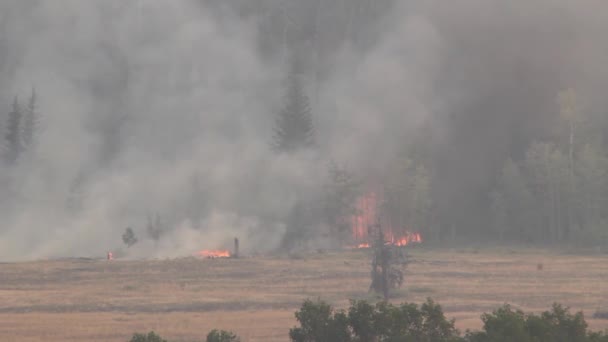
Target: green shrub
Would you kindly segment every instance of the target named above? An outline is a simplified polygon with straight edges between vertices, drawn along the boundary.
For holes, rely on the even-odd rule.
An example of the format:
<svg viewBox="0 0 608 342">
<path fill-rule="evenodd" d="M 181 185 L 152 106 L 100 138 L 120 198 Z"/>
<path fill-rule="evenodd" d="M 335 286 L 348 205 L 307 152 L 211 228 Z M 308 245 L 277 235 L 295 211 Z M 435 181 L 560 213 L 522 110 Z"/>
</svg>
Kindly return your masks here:
<svg viewBox="0 0 608 342">
<path fill-rule="evenodd" d="M 581 311 L 573 314 L 568 309 L 558 304 L 554 304 L 551 309 L 538 315 L 525 313 L 506 304 L 493 311 L 482 315 L 483 330 L 475 332 L 467 332 L 466 337 L 461 337 L 452 320 L 447 320 L 440 305 L 429 299 L 420 306 L 410 303 L 404 303 L 397 306 L 386 302 L 371 304 L 365 301 L 352 301 L 348 310 L 335 310 L 328 304 L 320 300 L 306 300 L 295 316 L 300 325 L 289 330 L 290 341 L 298 342 L 456 342 L 608 342 L 608 334 L 600 332 L 591 332 L 587 330 L 587 324 Z M 207 336 L 206 342 L 240 342 L 240 338 L 230 331 L 212 330 Z M 153 332 L 147 334 L 134 334 L 130 342 L 168 342 Z"/>
<path fill-rule="evenodd" d="M 509 342 L 513 341 L 526 342 L 530 341 L 529 335 L 526 329 L 526 318 L 523 312 L 519 310 L 513 310 L 510 305 L 504 305 L 490 314 L 483 314 L 481 318 L 483 322 L 483 332 L 468 333 L 467 340 L 473 342 Z M 538 324 L 542 322 L 534 322 Z"/>
<path fill-rule="evenodd" d="M 295 327 L 290 330 L 289 334 L 292 341 L 299 342 L 331 341 L 336 342 L 347 342 L 352 340 L 348 327 L 347 315 L 342 311 L 336 312 L 326 303 L 320 300 L 315 302 L 310 300 L 306 300 L 299 311 L 294 314 L 301 327 Z"/>
<path fill-rule="evenodd" d="M 144 334 L 135 333 L 129 342 L 168 342 L 152 331 L 147 334 L 148 335 Z"/>
<path fill-rule="evenodd" d="M 240 338 L 235 334 L 234 333 L 229 331 L 219 330 L 215 329 L 208 333 L 206 340 L 206 342 L 240 342 Z"/>
<path fill-rule="evenodd" d="M 335 312 L 327 303 L 320 301 L 314 302 L 307 300 L 295 316 L 301 325 L 290 330 L 291 341 L 298 342 L 353 341 L 414 342 L 442 342 L 463 341 L 454 327 L 454 322 L 446 319 L 440 306 L 429 299 L 420 308 L 415 304 L 404 304 L 397 306 L 384 302 L 372 305 L 364 301 L 353 301 L 347 313 L 340 311 Z"/>
<path fill-rule="evenodd" d="M 519 310 L 513 310 L 509 305 L 505 305 L 496 310 L 491 314 L 482 314 L 483 331 L 467 334 L 467 340 L 471 342 L 506 342 L 510 341 L 533 342 L 591 342 L 608 341 L 608 336 L 601 333 L 587 331 L 587 325 L 581 312 L 570 314 L 569 309 L 555 303 L 551 310 L 544 312 L 540 315 L 526 314 Z"/>
</svg>

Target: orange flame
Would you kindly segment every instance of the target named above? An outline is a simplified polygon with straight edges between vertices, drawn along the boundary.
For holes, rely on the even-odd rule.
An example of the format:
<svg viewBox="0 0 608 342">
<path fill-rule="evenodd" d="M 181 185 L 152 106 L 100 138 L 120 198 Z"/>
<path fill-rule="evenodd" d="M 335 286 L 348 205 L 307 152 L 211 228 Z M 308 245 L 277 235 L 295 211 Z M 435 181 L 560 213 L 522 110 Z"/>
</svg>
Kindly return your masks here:
<svg viewBox="0 0 608 342">
<path fill-rule="evenodd" d="M 370 238 L 368 228 L 379 223 L 381 225 L 387 244 L 392 244 L 398 246 L 405 246 L 414 243 L 422 243 L 422 238 L 420 233 L 413 233 L 406 229 L 396 229 L 391 223 L 390 217 L 380 214 L 379 205 L 382 201 L 381 194 L 374 192 L 371 192 L 359 198 L 356 203 L 357 213 L 351 219 L 352 235 L 356 248 L 370 248 Z"/>
<path fill-rule="evenodd" d="M 221 258 L 228 258 L 232 255 L 231 254 L 228 250 L 203 250 L 196 253 L 197 256 L 210 259 Z"/>
<path fill-rule="evenodd" d="M 406 235 L 402 237 L 397 239 L 393 238 L 391 238 L 390 243 L 397 246 L 405 246 L 409 244 L 416 243 L 421 243 L 422 241 L 421 235 L 418 233 L 412 233 L 406 232 Z"/>
</svg>

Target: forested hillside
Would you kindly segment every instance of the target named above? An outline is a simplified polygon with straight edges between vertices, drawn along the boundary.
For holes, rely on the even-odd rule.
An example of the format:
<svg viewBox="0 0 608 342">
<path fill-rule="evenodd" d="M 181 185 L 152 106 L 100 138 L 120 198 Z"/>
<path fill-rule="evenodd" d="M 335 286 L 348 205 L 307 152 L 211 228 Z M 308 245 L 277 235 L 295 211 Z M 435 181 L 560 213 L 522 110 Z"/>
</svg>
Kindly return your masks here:
<svg viewBox="0 0 608 342">
<path fill-rule="evenodd" d="M 374 195 L 375 215 L 397 229 L 420 232 L 426 241 L 484 241 L 602 245 L 608 244 L 608 103 L 605 65 L 608 5 L 601 2 L 540 1 L 535 3 L 470 0 L 452 2 L 376 0 L 191 0 L 175 2 L 119 1 L 75 1 L 56 2 L 11 0 L 0 3 L 0 218 L 0 257 L 21 258 L 88 253 L 99 254 L 122 245 L 121 238 L 127 226 L 138 243 L 127 246 L 130 255 L 180 255 L 205 247 L 220 247 L 240 235 L 252 250 L 343 245 L 351 238 L 353 216 L 361 215 L 360 200 Z"/>
</svg>

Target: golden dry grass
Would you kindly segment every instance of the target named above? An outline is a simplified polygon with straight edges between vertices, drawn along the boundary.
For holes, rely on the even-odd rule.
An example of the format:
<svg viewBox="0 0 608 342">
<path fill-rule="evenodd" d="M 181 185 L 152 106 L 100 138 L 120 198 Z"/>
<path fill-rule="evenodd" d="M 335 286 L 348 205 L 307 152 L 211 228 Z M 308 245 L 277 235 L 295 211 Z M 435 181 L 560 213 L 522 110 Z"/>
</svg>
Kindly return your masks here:
<svg viewBox="0 0 608 342">
<path fill-rule="evenodd" d="M 127 341 L 133 333 L 153 330 L 172 341 L 202 341 L 209 330 L 216 328 L 234 330 L 246 341 L 286 341 L 288 329 L 295 324 L 293 314 L 304 299 L 320 297 L 339 307 L 346 307 L 349 299 L 373 299 L 367 292 L 369 280 L 369 250 L 308 255 L 300 259 L 278 258 L 260 258 L 204 260 L 193 259 L 142 261 L 71 260 L 0 264 L 0 341 Z M 608 255 L 568 255 L 550 251 L 528 250 L 430 250 L 418 248 L 409 251 L 414 260 L 407 270 L 405 287 L 394 294 L 393 302 L 422 302 L 428 296 L 443 305 L 448 317 L 455 317 L 460 330 L 480 327 L 479 315 L 507 302 L 522 310 L 538 312 L 549 308 L 554 301 L 585 312 L 591 327 L 595 329 L 608 329 L 608 321 L 589 319 L 598 308 L 608 308 Z M 537 264 L 543 264 L 543 270 L 537 270 Z"/>
</svg>

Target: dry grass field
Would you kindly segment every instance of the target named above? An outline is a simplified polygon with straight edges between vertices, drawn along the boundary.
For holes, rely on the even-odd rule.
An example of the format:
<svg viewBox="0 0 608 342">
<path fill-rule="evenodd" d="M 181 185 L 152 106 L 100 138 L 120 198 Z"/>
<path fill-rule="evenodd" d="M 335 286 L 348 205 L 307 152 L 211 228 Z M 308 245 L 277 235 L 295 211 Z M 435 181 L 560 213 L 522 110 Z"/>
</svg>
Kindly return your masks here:
<svg viewBox="0 0 608 342">
<path fill-rule="evenodd" d="M 257 258 L 204 260 L 191 258 L 172 260 L 134 261 L 113 261 L 81 259 L 0 264 L 0 341 L 127 341 L 133 333 L 153 330 L 171 341 L 203 341 L 207 332 L 215 327 L 236 331 L 246 341 L 287 341 L 288 329 L 295 324 L 293 313 L 305 298 L 322 298 L 338 307 L 348 306 L 348 299 L 373 299 L 367 292 L 369 284 L 369 250 L 305 255 L 300 258 L 261 257 Z M 608 320 L 595 320 L 590 317 L 599 308 L 608 308 L 608 254 L 567 254 L 554 251 L 494 249 L 490 250 L 463 249 L 459 250 L 427 249 L 418 247 L 408 251 L 414 261 L 407 269 L 405 287 L 394 294 L 393 302 L 421 302 L 427 297 L 432 297 L 444 307 L 448 317 L 456 318 L 460 330 L 480 327 L 479 315 L 507 302 L 526 311 L 547 310 L 554 301 L 584 311 L 591 328 L 599 330 L 608 328 Z M 537 269 L 537 264 L 543 264 L 542 270 Z"/>
</svg>

